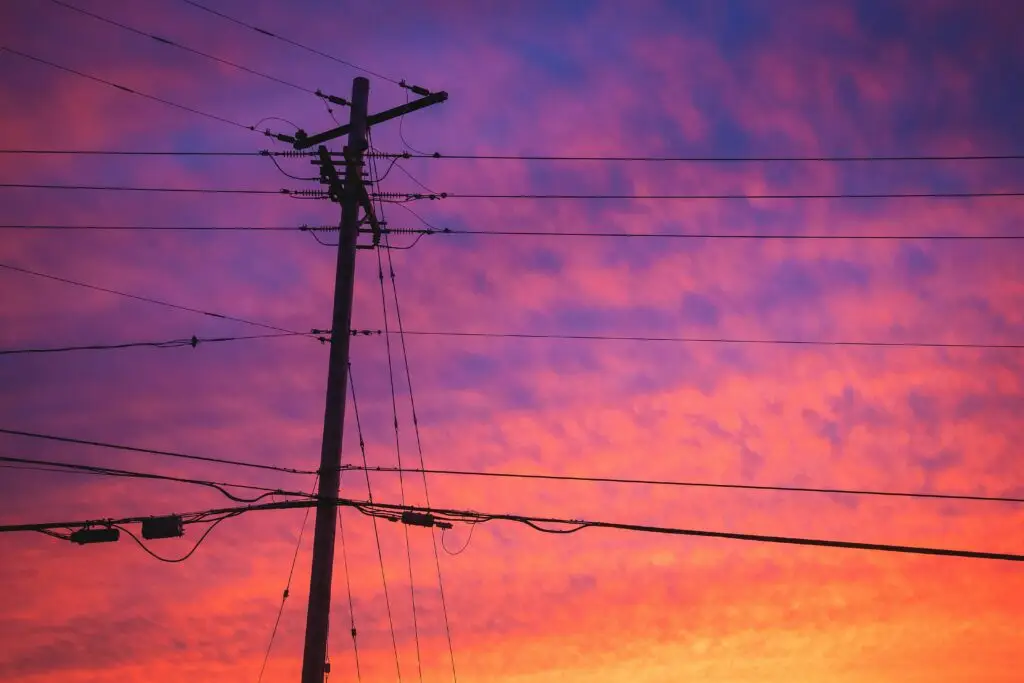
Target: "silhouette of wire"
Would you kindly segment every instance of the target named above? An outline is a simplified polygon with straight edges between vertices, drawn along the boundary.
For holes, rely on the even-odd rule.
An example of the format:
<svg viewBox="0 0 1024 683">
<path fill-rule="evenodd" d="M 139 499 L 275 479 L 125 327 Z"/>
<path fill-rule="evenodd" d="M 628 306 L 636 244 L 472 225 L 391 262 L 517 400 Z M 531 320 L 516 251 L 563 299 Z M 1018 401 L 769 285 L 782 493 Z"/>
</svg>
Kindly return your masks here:
<svg viewBox="0 0 1024 683">
<path fill-rule="evenodd" d="M 249 29 L 265 36 L 270 37 L 316 55 L 401 86 L 400 81 L 322 51 L 310 47 L 286 37 L 248 23 L 242 20 L 206 6 L 194 0 L 181 0 L 185 3 L 235 24 Z"/>
<path fill-rule="evenodd" d="M 130 88 L 114 82 L 22 52 L 6 46 L 0 45 L 1 50 L 44 65 L 99 83 L 112 87 L 124 92 L 131 94 L 200 116 L 243 129 L 266 135 L 264 133 L 257 131 L 255 127 L 246 125 L 225 117 L 207 112 Z"/>
<path fill-rule="evenodd" d="M 379 272 L 379 278 L 382 306 L 382 314 L 385 331 L 385 341 L 391 397 L 396 454 L 399 469 L 402 469 L 402 460 L 394 372 L 390 339 L 388 332 L 388 313 L 384 282 L 383 264 L 380 250 L 376 250 Z M 403 524 L 410 588 L 415 649 L 419 681 L 423 682 L 422 666 L 415 589 L 408 526 Z M 406 505 L 404 475 L 399 474 L 401 504 Z"/>
<path fill-rule="evenodd" d="M 213 312 L 169 302 L 149 297 L 129 293 L 62 277 L 48 274 L 5 263 L 0 263 L 1 268 L 92 290 L 98 291 L 169 308 L 258 327 L 296 335 L 306 334 L 275 325 L 261 322 L 221 313 Z"/>
<path fill-rule="evenodd" d="M 345 538 L 342 514 L 342 509 L 339 505 L 337 511 L 338 525 L 342 551 L 343 567 L 345 574 L 345 579 L 350 618 L 351 635 L 353 643 L 355 665 L 357 677 L 357 681 L 361 681 L 361 671 L 357 635 L 357 631 L 354 616 L 354 605 Z"/>
<path fill-rule="evenodd" d="M 406 473 L 421 473 L 425 475 L 442 475 L 552 481 L 666 486 L 809 493 L 866 496 L 901 497 L 907 498 L 1016 503 L 1024 503 L 1024 498 L 1013 497 L 892 491 L 861 489 L 742 484 L 614 477 L 473 471 L 441 469 L 422 469 L 406 469 Z M 395 468 L 383 467 L 372 467 L 370 472 L 392 473 L 396 472 Z M 354 466 L 348 466 L 344 469 L 355 470 L 362 469 Z"/>
<path fill-rule="evenodd" d="M 635 532 L 758 542 L 777 544 L 850 549 L 870 551 L 1024 562 L 1024 555 L 944 548 L 874 543 L 798 537 L 729 532 L 602 521 L 505 514 L 482 513 L 473 511 L 427 508 L 413 506 L 377 503 L 372 504 L 355 501 L 341 501 L 340 504 L 353 507 L 366 515 L 393 518 L 406 511 L 428 513 L 437 521 L 475 524 L 493 521 L 508 521 L 523 524 L 543 533 L 567 535 L 591 528 L 615 529 Z"/>
<path fill-rule="evenodd" d="M 162 349 L 189 347 L 194 348 L 201 344 L 261 339 L 303 336 L 308 336 L 307 333 L 282 332 L 278 333 L 230 337 L 178 339 L 159 342 L 130 342 L 115 344 L 109 344 L 40 348 L 28 348 L 0 350 L 0 356 L 7 355 L 58 353 L 88 350 L 119 350 L 144 347 Z"/>
<path fill-rule="evenodd" d="M 290 589 L 304 532 L 307 525 L 311 508 L 306 507 L 293 554 L 287 579 L 278 611 L 257 679 L 258 683 L 262 681 L 276 635 L 278 631 L 286 600 L 289 596 Z M 315 496 L 319 475 L 317 475 L 312 488 L 311 497 Z"/>
<path fill-rule="evenodd" d="M 228 60 L 199 50 L 157 35 L 148 33 L 139 29 L 70 4 L 61 0 L 50 0 L 55 4 L 121 29 L 156 41 L 162 44 L 174 47 L 209 60 L 262 78 L 321 98 L 322 94 L 317 91 Z"/>
<path fill-rule="evenodd" d="M 469 160 L 599 162 L 670 162 L 693 163 L 741 163 L 764 162 L 816 162 L 835 163 L 858 162 L 915 162 L 1024 160 L 1024 154 L 938 155 L 884 155 L 840 156 L 749 156 L 745 157 L 711 156 L 569 156 L 543 155 L 464 154 L 421 153 L 411 154 L 377 154 L 382 158 L 394 157 L 428 159 Z"/>
<path fill-rule="evenodd" d="M 298 176 L 290 173 L 284 170 L 275 157 L 270 156 L 266 158 L 269 158 L 280 173 L 292 179 L 303 181 L 318 181 L 320 178 L 308 176 Z"/>
<path fill-rule="evenodd" d="M 853 233 L 827 234 L 787 233 L 783 234 L 771 233 L 691 233 L 657 232 L 646 233 L 624 232 L 555 231 L 529 230 L 438 229 L 431 225 L 432 231 L 428 234 L 461 235 L 552 237 L 587 238 L 705 239 L 714 240 L 822 240 L 905 241 L 916 240 L 957 241 L 1012 240 L 1024 240 L 1024 234 L 983 234 L 979 235 L 959 234 L 908 234 L 904 235 L 876 233 L 863 234 Z M 396 204 L 401 208 L 411 211 L 405 204 Z"/>
<path fill-rule="evenodd" d="M 133 192 L 195 193 L 202 194 L 233 194 L 256 195 L 297 195 L 301 196 L 307 191 L 300 191 L 284 189 L 272 190 L 245 188 L 187 188 L 165 187 L 117 186 L 73 185 L 34 183 L 1 183 L 0 188 L 11 189 L 38 189 L 61 190 L 104 191 Z"/>
<path fill-rule="evenodd" d="M 273 471 L 292 474 L 316 474 L 315 470 L 303 470 L 273 465 L 207 456 L 201 456 L 162 450 L 122 445 L 105 442 L 10 429 L 0 427 L 0 434 L 5 434 L 24 437 L 90 446 L 136 453 L 183 459 Z"/>
<path fill-rule="evenodd" d="M 1024 191 L 965 191 L 963 192 L 904 192 L 845 193 L 823 194 L 797 193 L 767 194 L 713 194 L 709 195 L 677 194 L 532 194 L 445 193 L 435 194 L 403 193 L 378 193 L 379 198 L 404 201 L 450 199 L 529 200 L 686 200 L 694 201 L 705 200 L 836 200 L 859 199 L 919 199 L 926 198 L 949 199 L 974 198 L 1017 198 L 1024 197 Z"/>
<path fill-rule="evenodd" d="M 260 486 L 182 477 L 114 468 L 47 460 L 6 456 L 0 456 L 0 461 L 4 462 L 46 466 L 53 472 L 71 472 L 105 476 L 158 480 L 197 485 L 213 488 L 232 501 L 245 503 L 253 503 L 273 495 L 292 496 L 301 496 L 305 494 Z M 229 491 L 224 487 L 239 488 L 264 492 L 255 498 L 242 498 Z"/>
<path fill-rule="evenodd" d="M 382 580 L 383 590 L 396 667 L 396 672 L 398 683 L 402 681 L 399 655 L 386 576 L 377 520 L 372 518 L 372 524 Z M 361 425 L 351 363 L 348 364 L 349 389 L 352 399 L 352 403 L 363 467 L 367 469 L 367 460 L 365 442 Z M 372 486 L 368 471 L 364 471 L 368 500 L 373 502 Z"/>
<path fill-rule="evenodd" d="M 13 224 L 0 224 L 0 230 L 25 230 L 86 231 L 116 231 L 135 232 L 158 231 L 205 232 L 217 231 L 228 232 L 291 232 L 308 230 L 308 226 L 159 226 L 145 225 L 123 226 L 101 225 L 61 225 L 57 224 L 39 225 Z"/>
<path fill-rule="evenodd" d="M 1015 350 L 1024 349 L 1024 344 L 949 343 L 935 342 L 895 342 L 827 340 L 776 339 L 655 336 L 635 336 L 613 335 L 491 332 L 404 330 L 406 335 L 477 338 L 540 339 L 577 341 L 624 341 L 670 343 L 690 343 L 819 346 L 836 346 L 898 348 L 973 349 L 992 349 Z M 384 330 L 358 330 L 358 334 L 383 334 Z"/>
<path fill-rule="evenodd" d="M 146 546 L 144 542 L 140 539 L 129 529 L 123 526 L 117 525 L 112 526 L 125 533 L 131 538 L 148 554 L 159 561 L 167 563 L 180 563 L 185 561 L 191 557 L 198 549 L 203 542 L 216 527 L 224 520 L 242 513 L 228 515 L 214 520 L 207 528 L 192 548 L 185 555 L 175 558 L 168 558 L 160 555 L 154 552 Z"/>
<path fill-rule="evenodd" d="M 235 157 L 291 155 L 296 154 L 292 152 L 272 152 L 268 150 L 251 152 L 215 151 L 148 151 L 126 150 L 84 150 L 52 149 L 48 150 L 36 149 L 0 149 L 0 155 L 63 155 L 86 156 L 188 156 L 211 157 Z"/>
<path fill-rule="evenodd" d="M 408 352 L 406 343 L 394 268 L 390 251 L 388 251 L 388 261 L 391 285 L 395 306 L 396 321 L 398 328 L 402 355 L 409 393 L 412 421 L 414 428 L 418 455 L 421 470 L 426 468 L 421 436 L 419 426 Z M 437 537 L 431 527 L 431 538 L 434 555 L 442 609 L 453 677 L 453 681 L 457 683 L 457 677 L 453 645 L 444 588 L 441 566 L 437 546 Z M 431 507 L 427 477 L 425 472 L 422 477 L 426 506 Z M 383 241 L 385 247 L 391 247 L 388 243 L 388 236 L 384 234 Z M 444 540 L 442 531 L 442 545 Z M 415 241 L 410 247 L 415 245 Z"/>
<path fill-rule="evenodd" d="M 446 530 L 442 528 L 441 535 L 441 543 L 442 547 L 447 554 L 453 556 L 457 556 L 461 554 L 469 547 L 476 524 L 469 524 L 470 530 L 468 537 L 462 547 L 456 551 L 453 551 L 446 546 L 445 539 L 445 534 Z"/>
</svg>

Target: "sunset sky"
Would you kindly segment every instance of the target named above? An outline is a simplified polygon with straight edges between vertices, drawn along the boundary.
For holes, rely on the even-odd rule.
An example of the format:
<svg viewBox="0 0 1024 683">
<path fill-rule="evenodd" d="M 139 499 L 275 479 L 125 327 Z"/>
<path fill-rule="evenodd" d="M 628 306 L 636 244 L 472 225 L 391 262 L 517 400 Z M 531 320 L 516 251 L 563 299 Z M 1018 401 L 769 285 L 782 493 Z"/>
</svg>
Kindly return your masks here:
<svg viewBox="0 0 1024 683">
<path fill-rule="evenodd" d="M 1024 241 L 910 239 L 917 235 L 1024 235 L 1024 198 L 644 200 L 513 200 L 452 198 L 406 205 L 438 229 L 488 231 L 907 236 L 891 240 L 660 238 L 433 234 L 391 253 L 404 328 L 411 331 L 909 343 L 885 347 L 406 335 L 424 461 L 428 468 L 1024 497 L 1024 353 L 1018 348 L 928 348 L 912 344 L 1024 345 Z M 380 151 L 483 155 L 750 157 L 1024 155 L 1024 4 L 1010 0 L 552 2 L 203 0 L 202 4 L 370 70 L 372 113 L 406 102 L 393 78 L 449 93 L 449 101 L 373 129 Z M 456 670 L 460 683 L 1020 682 L 1024 569 L 1019 563 L 663 536 L 595 528 L 560 536 L 497 521 L 446 531 L 440 561 Z M 131 541 L 81 546 L 33 533 L 0 533 L 0 680 L 12 682 L 257 681 L 303 522 L 302 510 L 254 512 L 220 524 L 187 562 L 158 563 Z M 283 196 L 0 188 L 0 263 L 294 331 L 329 327 L 336 253 L 303 231 L 29 231 L 9 226 L 336 226 L 338 205 Z M 328 346 L 297 336 L 187 346 L 0 356 L 0 427 L 314 471 L 319 462 Z M 211 120 L 0 50 L 0 149 L 253 152 L 290 147 L 243 128 L 317 132 L 336 125 L 318 98 L 41 0 L 0 7 L 0 45 L 228 120 Z M 429 501 L 438 507 L 763 534 L 1024 554 L 1024 504 L 430 475 Z M 1024 192 L 1024 160 L 876 162 L 633 162 L 406 159 L 389 172 L 382 191 L 467 194 L 714 195 Z M 263 334 L 261 329 L 0 268 L 0 350 Z M 178 1 L 67 0 L 102 16 L 304 87 L 348 98 L 357 71 Z M 281 190 L 320 187 L 284 176 L 265 156 L 1 155 L 0 183 Z M 7 468 L 0 469 L 0 525 L 200 511 L 234 504 L 208 487 Z M 351 614 L 339 538 L 332 609 L 331 682 L 357 679 L 350 620 L 356 624 L 361 681 L 398 680 L 372 520 L 343 509 Z M 314 477 L 187 461 L 0 434 L 0 456 L 55 460 L 309 492 Z M 397 466 L 392 394 L 384 336 L 354 337 L 350 357 L 369 464 Z M 429 530 L 408 528 L 423 682 L 453 679 Z M 402 681 L 419 681 L 405 536 L 400 524 L 377 523 Z M 310 516 L 264 682 L 298 681 L 310 567 Z M 376 252 L 359 251 L 352 327 L 384 327 Z M 402 464 L 420 464 L 399 339 L 391 337 Z M 149 541 L 152 551 L 172 557 L 190 550 L 203 529 L 192 525 L 183 539 Z M 371 474 L 375 500 L 400 503 L 397 474 Z M 350 400 L 342 462 L 362 464 Z M 391 228 L 425 227 L 404 205 L 385 206 Z M 362 472 L 343 474 L 342 496 L 367 497 Z M 307 158 L 279 158 L 284 172 L 316 176 Z M 425 503 L 421 478 L 405 479 L 408 503 Z M 388 328 L 398 327 L 388 281 Z"/>
</svg>

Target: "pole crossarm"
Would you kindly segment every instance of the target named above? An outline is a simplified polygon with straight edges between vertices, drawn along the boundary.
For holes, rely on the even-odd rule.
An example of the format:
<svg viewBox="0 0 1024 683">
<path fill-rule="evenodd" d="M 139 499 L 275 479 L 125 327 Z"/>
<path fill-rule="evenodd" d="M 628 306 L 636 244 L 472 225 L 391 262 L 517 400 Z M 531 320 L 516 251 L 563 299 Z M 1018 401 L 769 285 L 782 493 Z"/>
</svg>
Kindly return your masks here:
<svg viewBox="0 0 1024 683">
<path fill-rule="evenodd" d="M 447 100 L 448 92 L 441 91 L 367 117 L 366 122 L 367 127 L 384 122 Z M 311 136 L 306 135 L 302 130 L 298 131 L 293 139 L 284 140 L 285 136 L 281 136 L 282 141 L 291 143 L 296 150 L 304 150 L 350 133 L 353 124 L 349 123 Z"/>
</svg>

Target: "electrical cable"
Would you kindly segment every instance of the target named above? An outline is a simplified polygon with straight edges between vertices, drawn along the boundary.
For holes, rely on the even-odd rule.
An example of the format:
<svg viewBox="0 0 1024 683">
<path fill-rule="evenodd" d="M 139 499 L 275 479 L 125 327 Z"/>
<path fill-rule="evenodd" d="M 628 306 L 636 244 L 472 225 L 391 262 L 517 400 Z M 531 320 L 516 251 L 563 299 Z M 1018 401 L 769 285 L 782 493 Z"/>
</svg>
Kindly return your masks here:
<svg viewBox="0 0 1024 683">
<path fill-rule="evenodd" d="M 357 677 L 357 681 L 361 681 L 361 670 L 357 634 L 354 615 L 354 605 L 345 538 L 342 514 L 342 509 L 339 505 L 337 511 L 338 525 L 342 551 L 343 567 L 344 571 L 350 618 L 351 635 L 353 643 L 355 666 Z"/>
<path fill-rule="evenodd" d="M 286 601 L 289 596 L 290 589 L 304 532 L 307 525 L 311 508 L 307 507 L 304 512 L 303 518 L 290 566 L 286 583 L 275 621 L 258 676 L 257 683 L 261 683 L 278 630 Z M 311 497 L 315 496 L 320 474 L 316 474 L 311 492 Z"/>
<path fill-rule="evenodd" d="M 371 504 L 354 501 L 344 501 L 339 504 L 352 506 L 364 514 L 372 516 L 376 514 L 391 516 L 405 512 L 417 512 L 431 515 L 438 521 L 477 523 L 492 521 L 509 521 L 523 524 L 541 532 L 555 534 L 570 534 L 589 528 L 603 528 L 648 533 L 735 540 L 779 544 L 849 549 L 884 552 L 1024 562 L 1024 554 L 1001 553 L 943 548 L 858 542 L 826 539 L 728 532 L 624 523 L 505 514 L 487 514 L 459 510 L 426 508 L 378 503 Z M 556 525 L 569 527 L 564 529 L 553 529 L 542 525 Z"/>
<path fill-rule="evenodd" d="M 131 94 L 181 110 L 236 127 L 254 132 L 269 137 L 275 137 L 268 131 L 257 131 L 255 127 L 246 125 L 219 115 L 213 114 L 159 97 L 145 93 L 105 79 L 22 52 L 0 44 L 0 50 L 83 78 L 112 87 L 124 92 Z"/>
<path fill-rule="evenodd" d="M 148 348 L 167 349 L 187 347 L 196 348 L 199 344 L 249 340 L 304 336 L 308 336 L 308 333 L 288 332 L 266 334 L 211 338 L 199 338 L 194 336 L 190 339 L 179 339 L 157 342 L 129 342 L 114 344 L 102 344 L 75 346 L 12 349 L 0 350 L 0 356 L 9 355 L 57 353 L 90 350 L 121 350 L 131 348 Z"/>
<path fill-rule="evenodd" d="M 284 170 L 275 157 L 271 156 L 269 158 L 280 173 L 291 179 L 303 181 L 318 181 L 319 177 L 302 176 L 298 176 L 290 173 Z"/>
<path fill-rule="evenodd" d="M 456 556 L 461 554 L 468 548 L 472 538 L 473 532 L 475 530 L 476 524 L 469 523 L 470 531 L 468 536 L 462 547 L 458 551 L 453 551 L 448 548 L 445 542 L 445 535 L 446 529 L 442 529 L 441 534 L 441 543 L 442 547 L 447 554 L 452 556 Z"/>
<path fill-rule="evenodd" d="M 378 527 L 376 519 L 372 519 L 372 524 L 382 580 L 383 590 L 396 667 L 396 672 L 398 683 L 402 680 L 398 647 L 391 606 Z M 351 363 L 348 362 L 349 389 L 352 399 L 352 403 L 362 461 L 365 469 L 367 466 L 367 458 L 365 444 L 358 407 Z M 368 500 L 373 502 L 372 486 L 369 473 L 364 471 Z"/>
<path fill-rule="evenodd" d="M 214 194 L 270 195 L 279 196 L 315 196 L 319 199 L 319 195 L 312 195 L 310 190 L 292 190 L 288 189 L 270 190 L 246 188 L 187 188 L 165 187 L 115 186 L 75 185 L 67 185 L 34 183 L 0 183 L 0 189 L 32 189 L 135 192 L 181 193 Z"/>
<path fill-rule="evenodd" d="M 479 523 L 491 521 L 508 521 L 526 524 L 549 533 L 573 533 L 585 528 L 602 528 L 649 533 L 748 541 L 777 544 L 850 549 L 896 553 L 1024 562 L 1024 554 L 1004 553 L 932 547 L 870 543 L 799 537 L 752 534 L 598 521 L 520 515 L 484 513 L 462 510 L 431 508 L 370 502 L 339 498 L 331 503 L 353 508 L 365 515 L 399 520 L 403 511 L 430 515 L 434 521 L 447 521 L 463 523 Z M 322 501 L 318 500 L 286 501 L 210 510 L 182 515 L 184 524 L 219 521 L 249 512 L 304 508 L 320 505 Z M 145 521 L 155 517 L 131 517 L 117 520 L 110 519 L 86 521 L 0 525 L 0 533 L 23 532 L 43 532 L 59 529 L 85 528 L 95 526 L 112 526 Z M 552 529 L 541 526 L 547 524 L 571 527 L 567 529 Z"/>
<path fill-rule="evenodd" d="M 192 548 L 182 556 L 175 558 L 168 558 L 160 555 L 154 552 L 150 549 L 129 529 L 119 525 L 112 525 L 112 527 L 124 532 L 131 538 L 148 554 L 159 561 L 167 563 L 178 563 L 183 562 L 190 558 L 197 550 L 210 533 L 224 520 L 237 515 L 229 515 L 215 520 L 207 528 Z"/>
<path fill-rule="evenodd" d="M 920 199 L 925 198 L 948 199 L 977 198 L 1024 198 L 1024 191 L 964 191 L 960 192 L 890 192 L 815 194 L 801 193 L 779 194 L 724 194 L 702 195 L 680 194 L 521 194 L 455 193 L 447 192 L 438 194 L 402 193 L 376 193 L 377 198 L 402 201 L 453 199 L 526 200 L 715 200 L 832 200 L 861 199 Z"/>
<path fill-rule="evenodd" d="M 52 149 L 48 150 L 36 149 L 0 149 L 0 155 L 63 155 L 86 156 L 188 156 L 211 157 L 238 157 L 261 156 L 291 156 L 304 153 L 301 152 L 273 152 L 266 150 L 253 152 L 214 151 L 148 151 L 126 150 L 84 150 Z"/>
<path fill-rule="evenodd" d="M 1024 349 L 1024 344 L 951 343 L 933 342 L 901 342 L 822 340 L 782 339 L 678 337 L 672 336 L 642 336 L 567 334 L 492 332 L 404 330 L 406 335 L 449 337 L 481 338 L 540 339 L 579 341 L 623 341 L 673 343 L 700 343 L 766 345 L 829 346 L 933 349 L 986 349 L 1019 350 Z M 384 330 L 368 330 L 355 330 L 355 333 L 364 335 L 377 334 L 385 334 Z"/>
<path fill-rule="evenodd" d="M 552 481 L 686 487 L 787 492 L 864 496 L 871 496 L 989 502 L 1024 503 L 1024 497 L 993 496 L 876 490 L 860 489 L 744 484 L 610 477 L 475 471 L 420 468 L 422 469 L 406 469 L 406 473 L 420 473 L 424 475 L 444 475 Z M 371 467 L 369 472 L 392 473 L 396 472 L 395 468 L 381 467 Z M 345 470 L 361 470 L 359 466 L 345 466 Z"/>
<path fill-rule="evenodd" d="M 207 456 L 201 456 L 169 451 L 115 444 L 105 442 L 10 429 L 0 427 L 0 434 L 3 434 L 82 445 L 143 454 L 199 461 L 293 474 L 316 474 L 315 470 L 303 470 L 273 465 Z"/>
<path fill-rule="evenodd" d="M 122 477 L 169 481 L 203 486 L 215 489 L 226 497 L 236 502 L 253 503 L 270 496 L 278 495 L 287 496 L 302 496 L 306 494 L 261 486 L 188 478 L 107 467 L 38 459 L 7 456 L 0 456 L 0 461 L 4 462 L 46 466 L 54 469 L 48 470 L 55 472 L 81 473 L 102 476 Z M 234 495 L 224 487 L 240 488 L 249 490 L 262 491 L 262 494 L 254 498 L 244 498 Z"/>
<path fill-rule="evenodd" d="M 376 153 L 382 158 L 469 160 L 600 162 L 671 162 L 694 163 L 740 163 L 763 162 L 825 162 L 834 163 L 857 162 L 917 162 L 1024 160 L 1024 154 L 934 155 L 792 156 L 758 156 L 738 157 L 716 156 L 570 156 L 535 155 L 467 154 L 418 153 L 390 154 Z"/>
<path fill-rule="evenodd" d="M 50 0 L 55 4 L 73 11 L 146 38 L 152 39 L 162 44 L 177 48 L 212 61 L 306 93 L 322 98 L 325 96 L 320 92 L 262 72 L 214 55 L 203 52 L 199 50 L 154 34 L 149 33 L 109 18 L 70 4 L 61 0 Z"/>
<path fill-rule="evenodd" d="M 311 226 L 306 225 L 296 226 L 163 226 L 141 225 L 123 226 L 101 225 L 60 225 L 56 224 L 40 225 L 12 224 L 0 224 L 0 229 L 23 230 L 93 231 L 129 231 L 133 232 L 160 231 L 205 232 L 215 231 L 232 232 L 286 232 L 307 231 L 312 230 Z M 317 228 L 326 229 L 330 226 L 313 226 Z"/>
<path fill-rule="evenodd" d="M 377 255 L 382 306 L 383 323 L 385 330 L 385 341 L 393 414 L 393 423 L 395 438 L 396 455 L 399 468 L 402 468 L 401 450 L 397 409 L 397 402 L 390 340 L 390 336 L 387 332 L 389 323 L 385 292 L 383 267 L 380 249 L 375 251 Z M 423 682 L 422 664 L 415 590 L 408 525 L 403 525 L 411 598 L 414 639 L 419 682 Z M 406 504 L 404 477 L 401 473 L 399 477 L 400 487 L 400 498 L 402 505 Z"/>
<path fill-rule="evenodd" d="M 421 437 L 411 375 L 408 350 L 405 337 L 395 273 L 388 236 L 384 234 L 382 243 L 388 250 L 388 261 L 391 284 L 395 306 L 395 311 L 405 372 L 408 386 L 412 420 L 415 434 L 418 455 L 421 469 L 426 469 Z M 453 645 L 444 588 L 436 536 L 431 528 L 431 538 L 439 587 L 439 591 L 454 683 L 457 683 L 457 677 Z M 426 474 L 422 474 L 426 506 L 431 506 Z M 380 205 L 381 219 L 384 220 L 384 207 Z M 376 162 L 371 157 L 371 166 L 376 171 Z M 415 240 L 407 249 L 416 245 Z M 442 546 L 444 541 L 442 532 Z"/>
<path fill-rule="evenodd" d="M 262 35 L 273 38 L 308 52 L 330 60 L 401 86 L 401 81 L 389 77 L 335 56 L 297 42 L 291 39 L 256 26 L 217 10 L 213 9 L 193 0 L 181 0 L 187 4 L 240 26 L 247 28 Z"/>
<path fill-rule="evenodd" d="M 272 324 L 260 322 L 226 314 L 208 311 L 148 297 L 129 293 L 62 277 L 48 274 L 0 262 L 1 268 L 88 289 L 102 292 L 178 310 L 230 321 L 271 330 L 297 335 L 306 334 Z"/>
<path fill-rule="evenodd" d="M 931 241 L 974 241 L 997 240 L 1024 240 L 1024 234 L 981 234 L 977 235 L 965 234 L 904 234 L 870 233 L 866 234 L 852 233 L 828 234 L 808 233 L 698 233 L 652 232 L 648 233 L 522 230 L 441 229 L 422 222 L 433 230 L 427 234 L 497 236 L 559 237 L 584 238 L 628 238 L 673 239 L 746 240 L 852 240 L 875 241 L 910 241 L 914 240 Z M 412 211 L 405 204 L 395 204 L 408 211 Z"/>
</svg>

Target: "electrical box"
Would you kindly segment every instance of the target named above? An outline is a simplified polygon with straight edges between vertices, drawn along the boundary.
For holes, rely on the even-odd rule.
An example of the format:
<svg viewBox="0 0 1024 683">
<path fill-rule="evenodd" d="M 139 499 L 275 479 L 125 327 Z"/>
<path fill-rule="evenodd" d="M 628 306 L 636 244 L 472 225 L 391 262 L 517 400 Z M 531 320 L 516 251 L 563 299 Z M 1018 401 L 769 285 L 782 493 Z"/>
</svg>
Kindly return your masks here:
<svg viewBox="0 0 1024 683">
<path fill-rule="evenodd" d="M 142 521 L 142 535 L 144 539 L 151 539 L 174 538 L 184 536 L 183 522 L 181 517 L 176 515 L 170 516 L 151 518 Z"/>
<path fill-rule="evenodd" d="M 114 542 L 118 541 L 120 533 L 117 528 L 102 527 L 100 528 L 85 528 L 74 531 L 70 534 L 70 540 L 75 543 L 79 544 L 83 544 Z"/>
</svg>

